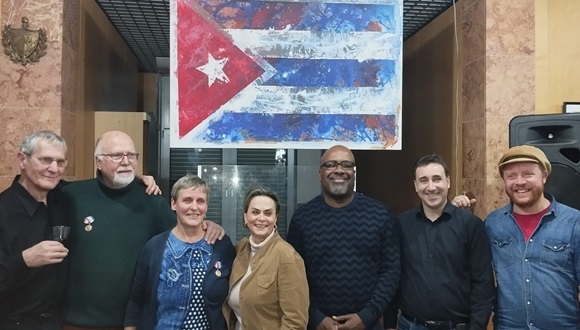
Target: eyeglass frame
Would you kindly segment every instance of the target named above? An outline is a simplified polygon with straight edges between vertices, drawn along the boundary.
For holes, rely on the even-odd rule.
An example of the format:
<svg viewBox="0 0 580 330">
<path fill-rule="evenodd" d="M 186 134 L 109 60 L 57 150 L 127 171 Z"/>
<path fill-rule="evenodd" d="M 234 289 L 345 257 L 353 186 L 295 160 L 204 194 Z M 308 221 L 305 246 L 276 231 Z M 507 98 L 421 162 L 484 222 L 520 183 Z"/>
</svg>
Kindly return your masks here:
<svg viewBox="0 0 580 330">
<path fill-rule="evenodd" d="M 37 157 L 30 154 L 23 154 L 30 158 L 33 158 L 38 160 L 39 161 L 41 165 L 47 166 L 51 166 L 53 162 L 56 162 L 58 168 L 65 168 L 68 164 L 68 160 L 66 159 L 60 159 L 49 157 Z"/>
<path fill-rule="evenodd" d="M 349 170 L 347 171 L 353 170 L 356 166 L 355 162 L 345 160 L 343 161 L 339 161 L 331 160 L 323 163 L 320 166 L 321 169 L 332 170 L 336 170 L 339 166 L 344 170 Z"/>
<path fill-rule="evenodd" d="M 117 163 L 121 163 L 126 156 L 129 162 L 137 162 L 139 158 L 140 153 L 110 153 L 108 154 L 99 154 L 95 155 L 98 157 L 102 157 L 104 156 L 110 159 L 112 162 Z M 117 157 L 121 157 L 117 159 L 116 160 Z M 134 157 L 134 159 L 131 158 Z"/>
</svg>

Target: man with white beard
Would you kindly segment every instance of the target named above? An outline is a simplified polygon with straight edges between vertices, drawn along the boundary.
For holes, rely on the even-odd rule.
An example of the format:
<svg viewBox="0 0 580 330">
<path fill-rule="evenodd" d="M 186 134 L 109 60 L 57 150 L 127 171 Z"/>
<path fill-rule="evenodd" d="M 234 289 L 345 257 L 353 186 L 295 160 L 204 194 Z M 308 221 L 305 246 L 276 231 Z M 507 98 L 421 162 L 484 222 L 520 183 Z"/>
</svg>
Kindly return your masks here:
<svg viewBox="0 0 580 330">
<path fill-rule="evenodd" d="M 70 237 L 67 243 L 69 250 L 69 274 L 66 293 L 66 305 L 63 315 L 65 325 L 62 329 L 123 329 L 124 314 L 132 284 L 136 262 L 143 246 L 153 236 L 175 226 L 175 216 L 166 199 L 159 195 L 155 196 L 147 195 L 141 184 L 135 178 L 135 168 L 138 158 L 133 141 L 125 132 L 111 131 L 103 134 L 99 139 L 95 148 L 95 158 L 97 169 L 97 178 L 71 183 L 63 189 L 63 199 L 67 221 L 71 228 Z M 211 242 L 216 238 L 205 236 Z"/>
<path fill-rule="evenodd" d="M 298 209 L 293 216 L 288 233 L 288 241 L 304 259 L 310 294 L 310 301 L 308 330 L 365 329 L 379 330 L 383 328 L 381 324 L 382 313 L 391 302 L 398 286 L 400 268 L 398 235 L 393 217 L 384 204 L 367 196 L 353 191 L 356 177 L 354 155 L 348 148 L 339 145 L 328 149 L 321 158 L 319 171 L 322 193 Z"/>
</svg>

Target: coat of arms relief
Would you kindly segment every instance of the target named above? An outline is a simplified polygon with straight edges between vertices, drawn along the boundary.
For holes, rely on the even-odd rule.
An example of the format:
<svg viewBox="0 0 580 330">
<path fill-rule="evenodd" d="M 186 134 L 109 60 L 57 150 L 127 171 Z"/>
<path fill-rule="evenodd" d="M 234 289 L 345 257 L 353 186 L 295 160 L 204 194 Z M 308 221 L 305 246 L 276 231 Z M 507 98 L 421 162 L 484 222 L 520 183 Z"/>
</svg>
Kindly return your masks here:
<svg viewBox="0 0 580 330">
<path fill-rule="evenodd" d="M 22 17 L 21 22 L 21 28 L 14 28 L 9 24 L 5 26 L 2 32 L 2 44 L 4 48 L 4 53 L 10 56 L 11 60 L 16 63 L 20 63 L 24 66 L 28 63 L 38 62 L 41 57 L 46 54 L 47 44 L 46 46 L 47 38 L 45 32 L 42 28 L 35 30 L 29 29 L 29 21 L 27 17 Z"/>
</svg>

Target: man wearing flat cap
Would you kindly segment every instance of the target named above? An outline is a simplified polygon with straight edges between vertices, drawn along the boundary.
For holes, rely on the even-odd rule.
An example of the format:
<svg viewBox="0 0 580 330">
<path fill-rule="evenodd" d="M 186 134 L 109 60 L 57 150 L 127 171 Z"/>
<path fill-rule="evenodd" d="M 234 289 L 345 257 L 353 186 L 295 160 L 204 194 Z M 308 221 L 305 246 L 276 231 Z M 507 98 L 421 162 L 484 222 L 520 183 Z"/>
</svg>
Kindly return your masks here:
<svg viewBox="0 0 580 330">
<path fill-rule="evenodd" d="M 505 191 L 511 200 L 509 204 L 490 213 L 485 220 L 485 224 L 492 248 L 492 257 L 497 283 L 497 302 L 495 306 L 494 325 L 495 329 L 546 329 L 573 330 L 580 329 L 580 317 L 578 299 L 578 288 L 580 284 L 580 211 L 557 202 L 552 195 L 544 193 L 544 186 L 551 171 L 551 164 L 543 152 L 534 146 L 523 145 L 510 148 L 499 161 L 498 167 L 505 186 Z M 456 198 L 453 202 L 462 206 L 467 206 L 464 199 Z"/>
</svg>

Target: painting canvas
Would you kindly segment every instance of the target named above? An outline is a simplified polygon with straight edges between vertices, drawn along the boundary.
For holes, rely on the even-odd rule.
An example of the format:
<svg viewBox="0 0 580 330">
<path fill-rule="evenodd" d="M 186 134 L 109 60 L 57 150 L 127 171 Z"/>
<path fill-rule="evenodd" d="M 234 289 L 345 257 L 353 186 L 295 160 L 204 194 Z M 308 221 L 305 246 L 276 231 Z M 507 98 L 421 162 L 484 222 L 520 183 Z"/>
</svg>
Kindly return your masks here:
<svg viewBox="0 0 580 330">
<path fill-rule="evenodd" d="M 354 149 L 401 149 L 402 47 L 402 0 L 229 1 L 221 0 L 171 0 L 171 147 L 264 148 L 324 149 L 336 144 L 342 144 Z"/>
</svg>

